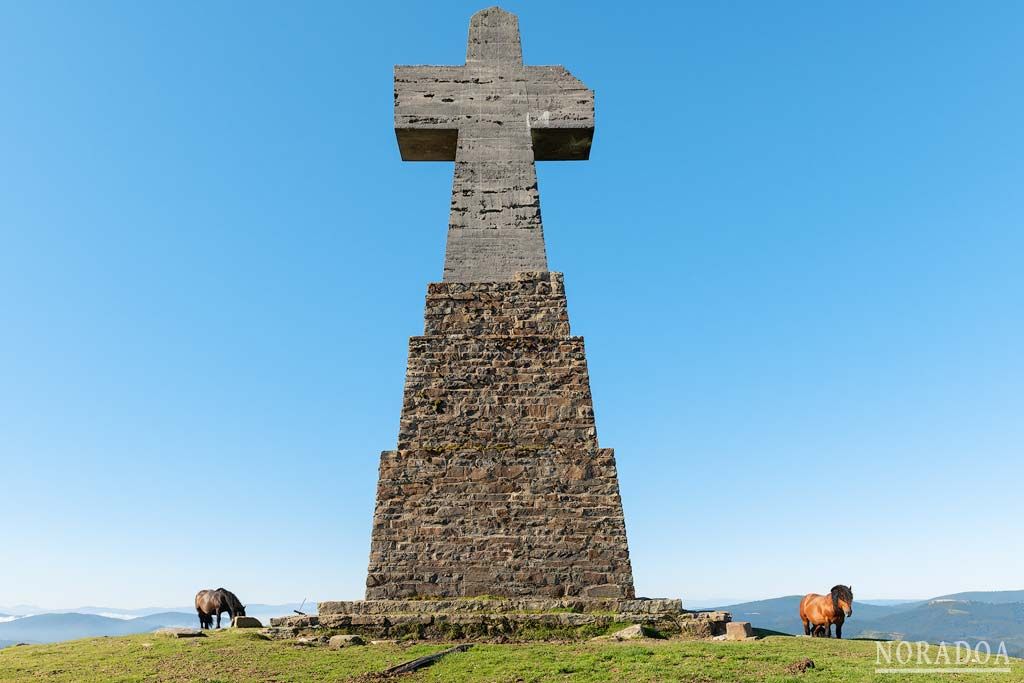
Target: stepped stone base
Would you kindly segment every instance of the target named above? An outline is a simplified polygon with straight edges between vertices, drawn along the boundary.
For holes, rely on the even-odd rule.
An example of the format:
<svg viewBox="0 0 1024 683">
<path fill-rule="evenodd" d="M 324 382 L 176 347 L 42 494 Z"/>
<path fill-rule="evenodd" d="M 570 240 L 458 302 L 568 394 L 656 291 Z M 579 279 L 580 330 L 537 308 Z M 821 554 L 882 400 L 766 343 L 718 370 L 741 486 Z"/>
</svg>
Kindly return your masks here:
<svg viewBox="0 0 1024 683">
<path fill-rule="evenodd" d="M 634 589 L 614 453 L 598 444 L 583 338 L 571 335 L 562 274 L 550 272 L 518 272 L 511 281 L 430 283 L 426 299 L 424 336 L 411 337 L 397 449 L 382 452 L 365 592 L 368 600 L 402 600 L 410 598 L 535 597 L 634 598 Z"/>
<path fill-rule="evenodd" d="M 727 612 L 695 612 L 683 610 L 680 599 L 651 599 L 519 598 L 512 599 L 367 600 L 319 603 L 319 616 L 294 616 L 271 619 L 271 628 L 264 632 L 273 637 L 286 638 L 312 634 L 349 633 L 375 638 L 409 638 L 443 640 L 470 638 L 586 638 L 605 634 L 624 625 L 639 624 L 664 636 L 698 639 L 724 634 L 731 617 Z"/>
</svg>

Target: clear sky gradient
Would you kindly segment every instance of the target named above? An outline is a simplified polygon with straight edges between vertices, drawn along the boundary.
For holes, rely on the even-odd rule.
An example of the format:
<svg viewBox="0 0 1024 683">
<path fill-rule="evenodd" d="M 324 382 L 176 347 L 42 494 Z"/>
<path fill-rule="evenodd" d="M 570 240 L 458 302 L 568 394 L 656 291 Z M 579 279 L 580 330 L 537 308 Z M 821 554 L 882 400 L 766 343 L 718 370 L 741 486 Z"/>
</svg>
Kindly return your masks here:
<svg viewBox="0 0 1024 683">
<path fill-rule="evenodd" d="M 527 64 L 563 64 L 597 92 L 597 128 L 591 161 L 538 165 L 550 266 L 565 273 L 573 330 L 586 338 L 600 442 L 616 450 L 638 595 L 700 599 L 766 597 L 852 583 L 857 597 L 925 597 L 963 589 L 1022 589 L 1022 481 L 1024 473 L 1024 125 L 1024 3 L 913 2 L 507 3 L 520 17 Z M 0 393 L 0 604 L 27 602 L 45 606 L 187 604 L 198 588 L 225 585 L 250 602 L 362 597 L 379 452 L 396 444 L 408 336 L 421 333 L 425 286 L 441 276 L 452 164 L 400 162 L 392 126 L 392 65 L 463 63 L 468 19 L 480 3 L 5 2 L 0 2 Z"/>
</svg>

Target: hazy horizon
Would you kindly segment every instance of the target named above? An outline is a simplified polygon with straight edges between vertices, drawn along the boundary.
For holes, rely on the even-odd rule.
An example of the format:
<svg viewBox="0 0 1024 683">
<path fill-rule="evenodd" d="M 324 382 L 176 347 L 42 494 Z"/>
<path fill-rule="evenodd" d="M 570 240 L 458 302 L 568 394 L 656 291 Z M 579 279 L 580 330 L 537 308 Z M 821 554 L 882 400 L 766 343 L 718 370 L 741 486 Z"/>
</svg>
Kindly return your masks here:
<svg viewBox="0 0 1024 683">
<path fill-rule="evenodd" d="M 0 604 L 0 614 L 11 608 L 31 607 L 46 612 L 73 612 L 77 609 L 104 609 L 133 611 L 165 609 L 172 610 L 185 608 L 193 609 L 187 601 L 176 603 L 170 601 L 141 605 L 80 603 L 70 606 L 48 607 L 32 601 L 13 601 Z M 698 605 L 702 607 L 720 606 L 774 599 L 803 593 L 782 594 L 743 598 L 710 598 L 694 597 L 688 598 L 677 594 L 666 596 L 642 596 L 645 597 L 663 597 L 682 598 L 684 606 Z M 856 597 L 857 602 L 906 601 L 915 601 L 932 599 L 947 595 L 975 592 L 1013 592 L 1024 589 L 1006 588 L 972 588 L 960 590 L 952 590 L 925 596 Z M 251 604 L 275 606 L 280 605 L 300 605 L 303 599 L 285 600 L 276 600 L 252 599 L 248 597 L 244 601 L 247 605 Z M 306 606 L 315 606 L 319 600 L 306 599 Z M 807 592 L 825 592 L 829 587 L 821 587 Z M 333 597 L 324 600 L 333 600 L 338 599 Z"/>
</svg>

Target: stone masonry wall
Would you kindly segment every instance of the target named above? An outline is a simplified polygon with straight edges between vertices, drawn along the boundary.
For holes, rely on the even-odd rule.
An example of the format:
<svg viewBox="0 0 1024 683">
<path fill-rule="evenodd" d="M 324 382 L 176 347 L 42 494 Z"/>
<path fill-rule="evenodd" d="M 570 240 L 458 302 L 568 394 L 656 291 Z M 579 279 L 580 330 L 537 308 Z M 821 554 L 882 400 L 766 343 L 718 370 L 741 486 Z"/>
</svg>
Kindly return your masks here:
<svg viewBox="0 0 1024 683">
<path fill-rule="evenodd" d="M 570 333 L 562 273 L 523 272 L 516 274 L 516 281 L 467 284 L 458 282 L 431 283 L 428 287 L 425 316 L 425 335 L 520 336 L 535 336 L 568 337 Z"/>
<path fill-rule="evenodd" d="M 514 281 L 483 283 L 446 282 L 429 285 L 424 336 L 411 338 L 398 450 L 382 453 L 367 583 L 367 600 L 425 596 L 538 596 L 633 597 L 634 592 L 613 450 L 598 447 L 583 340 L 570 335 L 561 273 L 518 273 Z"/>
<path fill-rule="evenodd" d="M 382 597 L 434 596 L 521 595 L 617 597 L 630 592 L 632 581 L 613 454 L 610 449 L 574 450 L 469 449 L 459 450 L 422 449 L 385 452 L 381 460 L 378 504 L 374 521 L 374 550 L 381 562 L 369 571 L 367 598 Z"/>
</svg>

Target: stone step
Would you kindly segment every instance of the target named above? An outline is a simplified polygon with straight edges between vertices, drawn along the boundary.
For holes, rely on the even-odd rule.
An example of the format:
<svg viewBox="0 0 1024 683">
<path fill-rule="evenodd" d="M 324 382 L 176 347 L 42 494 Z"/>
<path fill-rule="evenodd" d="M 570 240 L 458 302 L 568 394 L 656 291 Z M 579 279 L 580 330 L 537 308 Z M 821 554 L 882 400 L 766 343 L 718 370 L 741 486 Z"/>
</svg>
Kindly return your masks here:
<svg viewBox="0 0 1024 683">
<path fill-rule="evenodd" d="M 661 614 L 676 615 L 684 613 L 680 599 L 565 598 L 515 598 L 501 599 L 453 598 L 428 600 L 385 600 L 329 601 L 319 603 L 318 612 L 321 617 L 332 615 L 381 614 L 487 613 L 491 614 L 566 613 L 644 614 Z"/>
<path fill-rule="evenodd" d="M 547 611 L 543 612 L 509 611 L 475 611 L 471 608 L 497 607 L 526 609 L 531 606 L 552 608 L 552 602 L 577 603 L 585 601 L 523 600 L 422 600 L 418 601 L 364 601 L 340 603 L 321 603 L 321 609 L 378 610 L 374 612 L 327 613 L 316 616 L 292 616 L 272 619 L 267 634 L 276 637 L 294 637 L 304 634 L 338 631 L 378 638 L 411 637 L 427 639 L 446 639 L 466 637 L 536 637 L 537 632 L 561 634 L 565 637 L 590 637 L 602 630 L 627 624 L 636 624 L 670 637 L 708 638 L 724 633 L 731 616 L 723 612 L 689 612 L 681 610 L 678 600 L 596 600 L 586 601 L 591 611 Z M 599 611 L 598 607 L 628 606 L 634 611 Z M 580 605 L 571 605 L 560 609 L 570 609 Z M 398 609 L 416 610 L 402 613 Z M 648 603 L 641 606 L 629 603 Z"/>
</svg>

